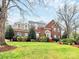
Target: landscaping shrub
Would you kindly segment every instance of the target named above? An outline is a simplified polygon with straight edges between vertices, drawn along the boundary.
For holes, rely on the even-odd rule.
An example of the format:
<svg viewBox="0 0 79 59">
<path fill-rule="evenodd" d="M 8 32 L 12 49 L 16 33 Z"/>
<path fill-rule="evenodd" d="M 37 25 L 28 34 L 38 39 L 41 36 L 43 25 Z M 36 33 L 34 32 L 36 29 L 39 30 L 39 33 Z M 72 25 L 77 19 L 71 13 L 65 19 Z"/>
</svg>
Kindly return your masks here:
<svg viewBox="0 0 79 59">
<path fill-rule="evenodd" d="M 22 41 L 22 40 L 21 36 L 18 36 L 17 39 L 17 41 Z"/>
<path fill-rule="evenodd" d="M 27 41 L 27 36 L 24 36 L 23 41 Z"/>
<path fill-rule="evenodd" d="M 53 40 L 56 42 L 60 41 L 59 40 L 59 38 L 54 38 Z"/>
<path fill-rule="evenodd" d="M 35 28 L 33 28 L 33 27 L 29 29 L 28 38 L 29 40 L 34 39 L 36 39 L 36 35 Z"/>
<path fill-rule="evenodd" d="M 9 25 L 6 30 L 5 34 L 5 38 L 11 40 L 15 34 L 14 35 L 14 31 L 12 27 L 10 26 L 12 25 Z"/>
<path fill-rule="evenodd" d="M 39 39 L 40 42 L 48 42 L 48 37 L 44 36 L 41 36 Z"/>
<path fill-rule="evenodd" d="M 18 36 L 17 39 L 17 41 L 23 41 L 21 42 L 26 41 L 27 41 L 27 37 L 22 36 Z"/>
<path fill-rule="evenodd" d="M 17 41 L 17 37 L 19 36 L 15 36 L 10 40 L 13 41 Z"/>
<path fill-rule="evenodd" d="M 68 35 L 65 31 L 63 35 L 62 34 L 62 39 L 66 39 Z"/>
<path fill-rule="evenodd" d="M 31 39 L 31 42 L 37 42 L 37 40 L 33 39 Z"/>
<path fill-rule="evenodd" d="M 79 45 L 79 37 L 77 37 L 75 41 L 75 44 Z"/>
<path fill-rule="evenodd" d="M 64 39 L 60 40 L 64 43 L 63 44 L 71 45 L 76 42 L 75 41 L 73 38 L 66 38 L 68 39 Z"/>
</svg>

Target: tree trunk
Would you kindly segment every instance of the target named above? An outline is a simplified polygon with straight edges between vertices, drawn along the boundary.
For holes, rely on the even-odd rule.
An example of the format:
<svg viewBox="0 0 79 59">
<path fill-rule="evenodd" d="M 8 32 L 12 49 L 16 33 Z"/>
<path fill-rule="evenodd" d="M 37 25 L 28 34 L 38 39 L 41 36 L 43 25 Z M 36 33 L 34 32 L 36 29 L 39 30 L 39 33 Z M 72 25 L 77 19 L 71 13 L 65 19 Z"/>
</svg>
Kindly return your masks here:
<svg viewBox="0 0 79 59">
<path fill-rule="evenodd" d="M 6 7 L 6 0 L 2 0 L 2 4 L 0 17 L 0 45 L 2 45 L 6 44 L 5 39 L 5 27 L 6 15 L 7 10 Z"/>
<path fill-rule="evenodd" d="M 5 40 L 4 29 L 5 26 L 3 22 L 1 23 L 0 21 L 0 45 L 4 45 L 5 44 Z"/>
</svg>

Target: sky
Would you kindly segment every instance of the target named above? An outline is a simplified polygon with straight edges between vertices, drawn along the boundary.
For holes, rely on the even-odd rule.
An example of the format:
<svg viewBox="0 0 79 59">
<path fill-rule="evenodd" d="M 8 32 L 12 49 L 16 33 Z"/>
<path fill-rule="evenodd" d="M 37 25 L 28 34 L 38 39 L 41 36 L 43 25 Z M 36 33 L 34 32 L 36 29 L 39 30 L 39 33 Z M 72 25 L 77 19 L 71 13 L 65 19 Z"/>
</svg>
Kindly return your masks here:
<svg viewBox="0 0 79 59">
<path fill-rule="evenodd" d="M 52 20 L 56 20 L 57 19 L 57 15 L 56 12 L 60 4 L 61 5 L 64 3 L 62 1 L 64 0 L 45 0 L 47 1 L 46 4 L 47 2 L 46 7 L 41 5 L 35 4 L 37 5 L 32 6 L 34 7 L 34 13 L 36 14 L 32 14 L 30 12 L 31 11 L 27 10 L 28 12 L 28 13 L 26 13 L 24 15 L 25 19 L 23 19 L 19 13 L 19 11 L 15 8 L 13 8 L 9 10 L 9 15 L 8 13 L 9 17 L 8 15 L 8 21 L 11 25 L 12 24 L 18 21 L 22 21 L 26 22 L 30 20 L 33 21 L 38 21 L 47 23 L 51 21 Z M 70 3 L 79 3 L 79 0 L 71 0 Z M 21 4 L 18 5 L 22 6 L 25 10 L 25 6 L 24 8 Z M 22 0 L 22 2 L 25 2 L 25 0 Z M 34 0 L 30 0 L 31 2 Z M 29 13 L 30 13 L 30 16 L 29 14 L 28 14 Z"/>
</svg>

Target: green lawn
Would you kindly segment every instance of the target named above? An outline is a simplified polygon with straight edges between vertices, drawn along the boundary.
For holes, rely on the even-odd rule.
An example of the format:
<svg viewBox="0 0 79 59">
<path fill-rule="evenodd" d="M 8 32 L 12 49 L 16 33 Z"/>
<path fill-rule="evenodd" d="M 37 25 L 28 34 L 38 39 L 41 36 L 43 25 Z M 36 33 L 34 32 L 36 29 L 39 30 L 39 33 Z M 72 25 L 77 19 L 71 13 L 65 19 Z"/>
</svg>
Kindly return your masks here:
<svg viewBox="0 0 79 59">
<path fill-rule="evenodd" d="M 0 59 L 79 59 L 79 48 L 77 48 L 70 46 L 65 45 L 61 45 L 54 43 L 44 43 L 40 42 L 42 43 L 38 42 L 8 42 L 8 44 L 13 46 L 17 46 L 17 48 L 16 49 L 4 52 L 0 52 Z"/>
</svg>

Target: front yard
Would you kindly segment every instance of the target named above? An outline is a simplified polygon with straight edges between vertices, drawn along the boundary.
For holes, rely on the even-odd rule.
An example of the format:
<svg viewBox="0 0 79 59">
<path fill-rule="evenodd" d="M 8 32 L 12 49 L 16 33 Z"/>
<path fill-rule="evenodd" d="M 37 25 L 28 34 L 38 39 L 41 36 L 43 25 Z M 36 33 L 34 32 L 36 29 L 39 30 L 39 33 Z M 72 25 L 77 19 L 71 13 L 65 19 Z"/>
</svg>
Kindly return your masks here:
<svg viewBox="0 0 79 59">
<path fill-rule="evenodd" d="M 13 46 L 17 46 L 17 48 L 16 49 L 4 52 L 0 52 L 0 59 L 79 59 L 79 48 L 74 47 L 65 45 L 60 45 L 56 43 L 49 43 L 35 42 L 8 42 L 8 44 Z"/>
</svg>

